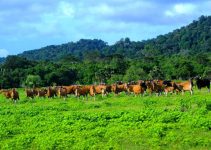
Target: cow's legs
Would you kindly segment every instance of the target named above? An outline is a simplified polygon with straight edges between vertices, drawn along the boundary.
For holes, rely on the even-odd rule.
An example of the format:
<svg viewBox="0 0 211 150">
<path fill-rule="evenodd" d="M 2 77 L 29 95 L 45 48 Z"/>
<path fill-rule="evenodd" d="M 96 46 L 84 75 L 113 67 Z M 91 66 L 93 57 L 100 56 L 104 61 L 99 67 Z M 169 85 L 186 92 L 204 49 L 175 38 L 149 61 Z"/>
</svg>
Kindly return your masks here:
<svg viewBox="0 0 211 150">
<path fill-rule="evenodd" d="M 193 95 L 193 90 L 190 90 L 190 94 Z"/>
<path fill-rule="evenodd" d="M 182 90 L 182 95 L 184 95 L 184 90 Z"/>
</svg>

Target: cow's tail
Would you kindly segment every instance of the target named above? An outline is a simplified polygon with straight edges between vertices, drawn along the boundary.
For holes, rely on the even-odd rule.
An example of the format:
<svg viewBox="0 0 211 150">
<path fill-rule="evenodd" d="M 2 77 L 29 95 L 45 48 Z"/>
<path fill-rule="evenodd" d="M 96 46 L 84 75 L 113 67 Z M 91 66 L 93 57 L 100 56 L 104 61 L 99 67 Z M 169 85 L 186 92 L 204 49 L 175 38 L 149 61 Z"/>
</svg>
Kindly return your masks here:
<svg viewBox="0 0 211 150">
<path fill-rule="evenodd" d="M 190 82 L 190 92 L 192 96 L 193 93 L 193 79 L 191 77 Z"/>
</svg>

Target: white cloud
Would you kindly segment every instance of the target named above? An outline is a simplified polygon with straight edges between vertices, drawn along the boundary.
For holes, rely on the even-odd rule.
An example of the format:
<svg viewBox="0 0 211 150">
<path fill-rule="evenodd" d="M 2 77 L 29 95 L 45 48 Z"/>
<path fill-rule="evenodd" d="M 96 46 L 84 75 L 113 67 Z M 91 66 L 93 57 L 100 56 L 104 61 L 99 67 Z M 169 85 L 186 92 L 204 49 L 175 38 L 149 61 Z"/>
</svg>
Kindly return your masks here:
<svg viewBox="0 0 211 150">
<path fill-rule="evenodd" d="M 189 3 L 178 3 L 180 4 L 175 4 L 171 10 L 166 10 L 165 13 L 166 16 L 172 17 L 180 15 L 187 15 L 191 14 L 195 11 L 197 10 L 197 6 L 193 4 Z"/>
<path fill-rule="evenodd" d="M 31 37 L 39 35 L 40 36 L 46 35 L 49 36 L 60 36 L 60 33 L 65 31 L 64 30 L 70 30 L 66 28 L 65 29 L 63 28 L 63 24 L 70 24 L 73 19 L 74 19 L 75 15 L 75 9 L 72 4 L 64 1 L 60 1 L 62 2 L 59 2 L 57 7 L 56 7 L 50 11 L 45 12 L 40 14 L 39 19 L 40 17 L 39 21 L 29 22 L 21 22 L 17 25 L 21 28 L 20 29 L 31 32 L 28 37 Z M 35 10 L 40 9 L 38 5 L 34 5 L 33 9 Z"/>
<path fill-rule="evenodd" d="M 60 1 L 58 8 L 58 12 L 57 13 L 62 16 L 69 17 L 73 18 L 75 16 L 75 12 L 74 8 L 70 3 L 62 1 L 61 3 Z"/>
<path fill-rule="evenodd" d="M 115 9 L 110 6 L 104 3 L 99 5 L 98 5 L 94 7 L 91 7 L 90 11 L 94 14 L 111 15 L 116 11 L 113 10 Z"/>
<path fill-rule="evenodd" d="M 0 57 L 6 57 L 9 53 L 6 49 L 0 49 Z"/>
</svg>

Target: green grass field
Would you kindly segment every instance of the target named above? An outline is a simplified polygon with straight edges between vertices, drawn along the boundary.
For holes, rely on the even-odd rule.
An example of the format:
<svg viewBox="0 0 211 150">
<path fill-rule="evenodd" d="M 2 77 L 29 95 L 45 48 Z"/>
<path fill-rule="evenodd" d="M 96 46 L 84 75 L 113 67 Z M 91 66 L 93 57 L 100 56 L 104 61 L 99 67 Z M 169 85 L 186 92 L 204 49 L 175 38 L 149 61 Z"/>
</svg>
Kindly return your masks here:
<svg viewBox="0 0 211 150">
<path fill-rule="evenodd" d="M 205 89 L 202 91 L 195 90 L 192 97 L 188 92 L 183 95 L 155 96 L 148 96 L 140 97 L 128 96 L 123 93 L 118 96 L 110 95 L 106 98 L 97 97 L 96 101 L 90 100 L 79 100 L 72 96 L 66 100 L 57 98 L 51 99 L 37 98 L 33 100 L 25 98 L 25 93 L 19 89 L 21 100 L 16 104 L 0 95 L 0 149 L 13 149 L 17 150 L 34 149 L 111 149 L 139 150 L 142 149 L 200 149 L 204 150 L 211 149 L 211 93 L 208 93 Z"/>
</svg>

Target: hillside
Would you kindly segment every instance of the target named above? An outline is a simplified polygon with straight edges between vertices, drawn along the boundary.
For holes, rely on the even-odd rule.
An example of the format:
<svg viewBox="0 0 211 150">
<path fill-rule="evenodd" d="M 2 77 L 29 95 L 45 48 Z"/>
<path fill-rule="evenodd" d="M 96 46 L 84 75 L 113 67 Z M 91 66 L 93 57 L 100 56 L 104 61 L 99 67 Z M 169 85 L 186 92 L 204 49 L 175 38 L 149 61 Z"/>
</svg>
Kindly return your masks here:
<svg viewBox="0 0 211 150">
<path fill-rule="evenodd" d="M 83 55 L 88 52 L 91 51 L 99 51 L 106 47 L 107 47 L 107 43 L 103 42 L 105 41 L 95 39 L 93 40 L 86 39 L 82 39 L 77 42 L 76 43 L 72 42 L 60 45 L 52 45 L 48 46 L 38 49 L 34 50 L 26 51 L 21 54 L 17 55 L 19 56 L 28 58 L 26 59 L 35 60 L 57 60 L 63 57 L 68 55 L 66 54 L 70 54 L 78 58 L 83 59 Z"/>
<path fill-rule="evenodd" d="M 151 55 L 165 55 L 180 54 L 184 55 L 188 54 L 203 53 L 211 52 L 211 16 L 202 16 L 196 21 L 194 21 L 190 24 L 186 26 L 164 35 L 157 36 L 156 38 L 139 42 L 130 41 L 129 37 L 118 41 L 113 45 L 108 46 L 107 43 L 101 40 L 93 39 L 95 40 L 86 39 L 82 39 L 77 42 L 72 42 L 60 45 L 53 45 L 34 50 L 26 51 L 18 55 L 27 58 L 31 60 L 55 60 L 59 59 L 68 54 L 70 54 L 75 57 L 80 59 L 84 59 L 88 55 L 93 54 L 91 53 L 97 54 L 101 57 L 108 55 L 116 54 L 120 54 L 129 58 L 133 58 L 138 57 L 138 58 Z"/>
</svg>

